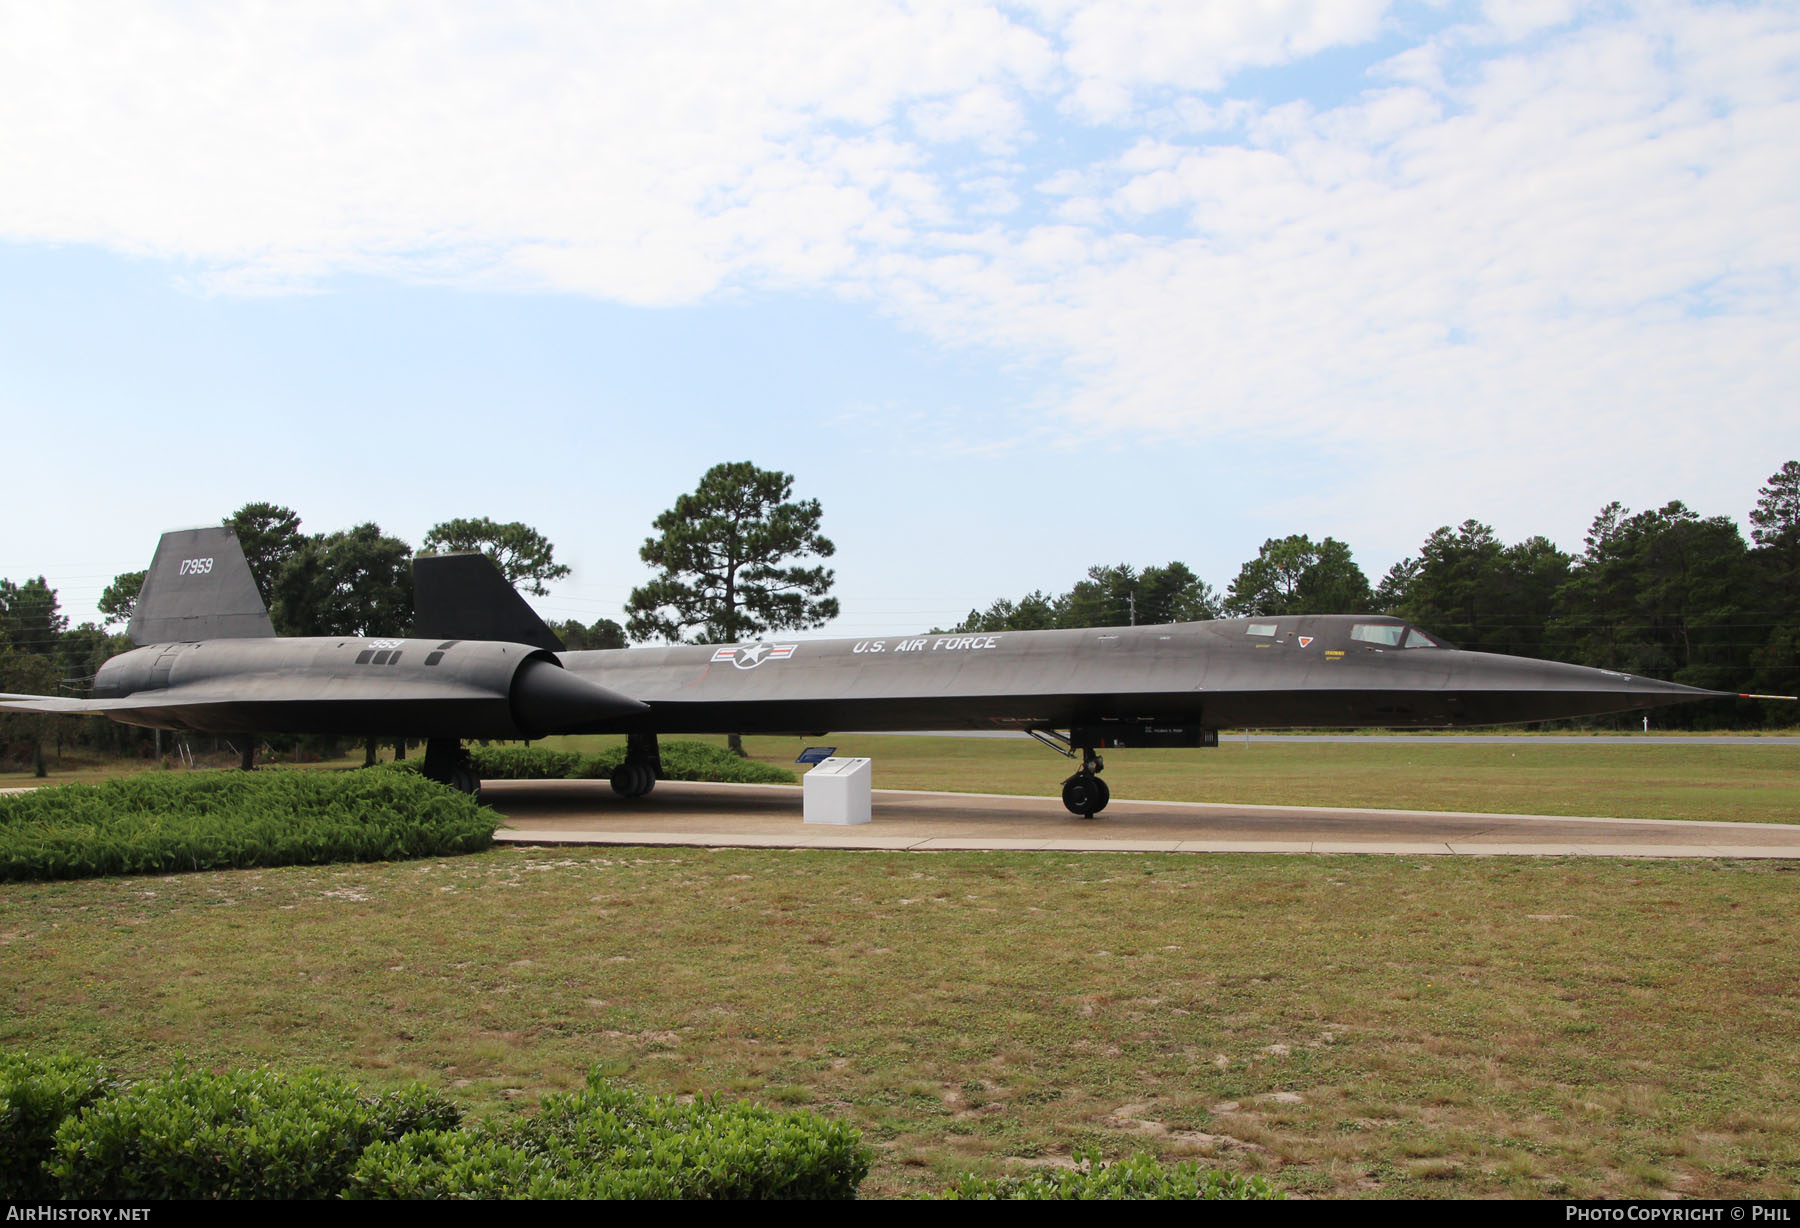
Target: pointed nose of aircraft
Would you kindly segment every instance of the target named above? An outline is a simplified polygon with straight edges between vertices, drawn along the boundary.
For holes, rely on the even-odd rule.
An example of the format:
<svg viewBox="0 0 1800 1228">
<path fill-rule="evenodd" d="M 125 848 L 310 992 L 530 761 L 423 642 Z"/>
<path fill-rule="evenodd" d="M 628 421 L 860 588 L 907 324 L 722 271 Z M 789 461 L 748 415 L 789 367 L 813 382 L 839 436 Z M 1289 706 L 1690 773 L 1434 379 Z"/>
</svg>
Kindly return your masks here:
<svg viewBox="0 0 1800 1228">
<path fill-rule="evenodd" d="M 1733 698 L 1736 693 L 1714 691 L 1620 672 L 1542 660 L 1465 652 L 1453 672 L 1452 690 L 1459 692 L 1463 719 L 1473 723 L 1516 723 L 1626 712 L 1716 698 Z"/>
<path fill-rule="evenodd" d="M 514 721 L 530 737 L 536 738 L 551 733 L 596 727 L 620 717 L 649 711 L 648 705 L 588 681 L 547 660 L 533 659 L 521 666 L 512 683 L 511 704 Z"/>
</svg>

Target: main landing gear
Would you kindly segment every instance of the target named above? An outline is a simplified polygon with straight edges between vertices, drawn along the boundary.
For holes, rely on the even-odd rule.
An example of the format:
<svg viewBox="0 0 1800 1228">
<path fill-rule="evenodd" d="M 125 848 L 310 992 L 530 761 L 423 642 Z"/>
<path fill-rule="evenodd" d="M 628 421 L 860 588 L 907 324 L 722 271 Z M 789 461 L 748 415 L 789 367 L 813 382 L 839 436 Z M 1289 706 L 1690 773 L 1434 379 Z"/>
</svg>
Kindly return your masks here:
<svg viewBox="0 0 1800 1228">
<path fill-rule="evenodd" d="M 429 779 L 451 786 L 464 793 L 479 797 L 480 778 L 473 766 L 471 757 L 458 738 L 427 739 L 425 757 L 422 772 Z"/>
<path fill-rule="evenodd" d="M 624 798 L 637 798 L 649 794 L 663 774 L 656 734 L 634 734 L 627 736 L 627 751 L 625 760 L 612 774 L 609 782 L 615 793 Z"/>
</svg>

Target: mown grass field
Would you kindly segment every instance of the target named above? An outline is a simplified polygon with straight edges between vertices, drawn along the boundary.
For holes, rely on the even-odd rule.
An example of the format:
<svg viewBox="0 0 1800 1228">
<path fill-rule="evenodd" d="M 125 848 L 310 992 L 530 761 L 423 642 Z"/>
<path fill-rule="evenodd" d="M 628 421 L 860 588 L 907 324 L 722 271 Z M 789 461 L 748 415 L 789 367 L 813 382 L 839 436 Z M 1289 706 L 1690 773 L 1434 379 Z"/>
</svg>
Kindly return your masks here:
<svg viewBox="0 0 1800 1228">
<path fill-rule="evenodd" d="M 1240 739 L 1210 750 L 1129 750 L 1105 752 L 1106 775 L 1114 797 L 1153 800 L 1772 822 L 1800 822 L 1800 745 L 1646 745 L 1618 746 L 1544 745 L 1524 736 L 1514 745 L 1387 743 L 1245 743 Z M 1032 740 L 833 735 L 814 741 L 835 746 L 839 755 L 871 757 L 876 788 L 960 791 L 1055 797 L 1073 765 Z M 790 768 L 805 739 L 746 737 L 747 753 Z M 540 745 L 595 751 L 619 739 L 551 738 Z"/>
<path fill-rule="evenodd" d="M 0 887 L 1 1040 L 12 1047 L 68 1047 L 144 1071 L 185 1056 L 208 1065 L 326 1066 L 377 1084 L 421 1077 L 484 1109 L 515 1111 L 600 1065 L 653 1092 L 723 1092 L 820 1110 L 858 1125 L 878 1150 L 867 1195 L 938 1189 L 960 1171 L 1065 1158 L 1075 1146 L 1208 1159 L 1312 1196 L 1793 1196 L 1800 1181 L 1800 909 L 1800 872 L 1783 864 L 1302 857 L 504 849 L 462 858 L 389 865 L 275 869 Z"/>
<path fill-rule="evenodd" d="M 1078 1147 L 1204 1159 L 1310 1196 L 1792 1196 L 1800 1191 L 1800 867 L 1778 863 L 1424 858 L 500 849 L 469 857 L 387 865 L 290 868 L 0 887 L 0 1040 L 13 1047 L 70 1047 L 143 1072 L 185 1055 L 209 1065 L 327 1066 L 378 1084 L 421 1077 L 486 1110 L 517 1111 L 600 1065 L 653 1092 L 715 1091 L 813 1108 L 859 1125 L 878 1151 L 865 1195 L 939 1189 L 960 1171 L 1056 1161 Z M 1117 795 L 1182 797 L 1780 821 L 1796 814 L 1797 747 L 1511 748 L 1241 744 L 1205 751 L 1109 754 Z M 1033 744 L 837 736 L 839 753 L 875 755 L 878 786 L 1048 793 L 1067 768 Z M 751 739 L 751 751 L 785 763 L 797 741 Z"/>
<path fill-rule="evenodd" d="M 1107 776 L 1115 797 L 1154 800 L 1281 804 L 1765 822 L 1800 822 L 1800 745 L 1660 745 L 1654 736 L 1632 746 L 1545 745 L 1528 734 L 1507 745 L 1393 743 L 1374 740 L 1345 743 L 1246 743 L 1228 736 L 1213 750 L 1131 750 L 1106 752 Z M 872 757 L 877 788 L 959 791 L 1054 797 L 1074 765 L 1025 737 L 1004 740 L 835 734 L 818 739 L 746 737 L 750 756 L 798 772 L 793 758 L 810 742 L 834 745 L 839 754 Z M 72 758 L 46 782 L 89 781 L 158 768 L 146 762 Z M 622 745 L 619 736 L 552 737 L 532 745 L 591 753 Z M 336 760 L 308 766 L 347 770 L 363 763 L 358 747 Z M 27 773 L 0 774 L 0 787 L 36 784 Z M 210 766 L 227 769 L 235 760 L 217 755 Z M 723 744 L 723 737 L 693 739 Z"/>
</svg>

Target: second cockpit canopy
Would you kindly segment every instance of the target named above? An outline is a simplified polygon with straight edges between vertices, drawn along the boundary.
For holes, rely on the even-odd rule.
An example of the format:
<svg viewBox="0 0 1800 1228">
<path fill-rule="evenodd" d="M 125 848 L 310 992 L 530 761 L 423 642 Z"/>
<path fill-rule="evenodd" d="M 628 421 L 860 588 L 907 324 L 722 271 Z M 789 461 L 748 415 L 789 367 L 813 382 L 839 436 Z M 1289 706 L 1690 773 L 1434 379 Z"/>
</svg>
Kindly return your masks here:
<svg viewBox="0 0 1800 1228">
<path fill-rule="evenodd" d="M 1347 632 L 1349 640 L 1377 648 L 1450 648 L 1454 645 L 1415 626 L 1399 621 L 1369 621 L 1352 621 Z M 1283 628 L 1277 622 L 1252 620 L 1245 623 L 1245 634 L 1255 637 L 1275 637 L 1283 633 Z M 1342 621 L 1335 618 L 1329 621 L 1337 624 L 1337 634 L 1343 635 Z M 1323 619 L 1301 621 L 1326 622 Z M 1329 630 L 1328 626 L 1316 630 Z"/>
</svg>

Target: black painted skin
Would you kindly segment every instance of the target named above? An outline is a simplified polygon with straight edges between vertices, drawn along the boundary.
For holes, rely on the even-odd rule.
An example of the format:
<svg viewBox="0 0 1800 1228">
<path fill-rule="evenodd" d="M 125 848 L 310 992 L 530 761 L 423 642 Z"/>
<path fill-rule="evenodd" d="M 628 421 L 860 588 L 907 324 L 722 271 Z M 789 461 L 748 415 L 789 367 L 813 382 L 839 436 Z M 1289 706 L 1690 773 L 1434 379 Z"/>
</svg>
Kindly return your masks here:
<svg viewBox="0 0 1800 1228">
<path fill-rule="evenodd" d="M 837 729 L 875 730 L 1049 728 L 1118 721 L 1217 728 L 1448 728 L 1587 716 L 1715 697 L 1715 692 L 1577 666 L 1438 647 L 1398 648 L 1351 639 L 1353 626 L 1406 626 L 1400 620 L 1374 616 L 1312 615 L 1137 627 L 849 640 L 770 640 L 757 664 L 744 668 L 745 647 L 681 646 L 560 654 L 566 669 L 609 690 L 641 700 L 651 710 L 607 726 L 667 732 L 821 732 Z M 1250 627 L 1272 625 L 1275 635 L 1250 635 Z"/>
<path fill-rule="evenodd" d="M 849 640 L 771 640 L 755 646 L 685 646 L 557 653 L 513 642 L 351 638 L 233 639 L 143 647 L 109 661 L 98 677 L 93 701 L 42 699 L 0 707 L 104 715 L 126 723 L 203 732 L 335 733 L 362 736 L 533 738 L 561 732 L 821 733 L 836 729 L 1062 729 L 1105 721 L 1228 728 L 1448 728 L 1587 716 L 1711 698 L 1719 693 L 1585 667 L 1438 647 L 1398 648 L 1351 639 L 1354 625 L 1405 626 L 1378 616 L 1314 615 L 1254 621 L 1277 628 L 1276 635 L 1249 635 L 1250 619 L 1144 627 Z"/>
<path fill-rule="evenodd" d="M 0 709 L 95 715 L 144 726 L 212 733 L 312 733 L 443 740 L 536 738 L 563 732 L 686 733 L 823 733 L 831 730 L 1070 729 L 1081 726 L 1219 728 L 1449 728 L 1588 716 L 1712 698 L 1720 693 L 1579 666 L 1405 643 L 1430 642 L 1394 618 L 1322 615 L 1120 628 L 827 640 L 773 639 L 757 644 L 566 652 L 508 584 L 478 555 L 416 560 L 418 636 L 398 639 L 276 638 L 237 543 L 226 529 L 166 533 L 149 571 L 130 630 L 142 647 L 110 660 L 98 673 L 92 700 L 0 695 Z"/>
</svg>

